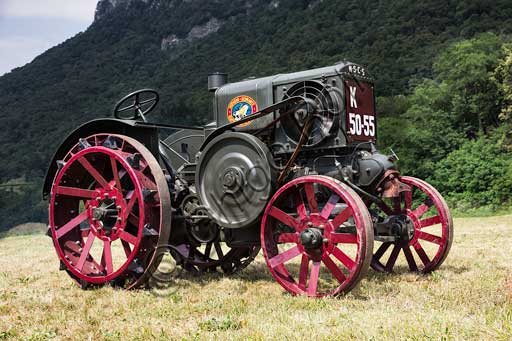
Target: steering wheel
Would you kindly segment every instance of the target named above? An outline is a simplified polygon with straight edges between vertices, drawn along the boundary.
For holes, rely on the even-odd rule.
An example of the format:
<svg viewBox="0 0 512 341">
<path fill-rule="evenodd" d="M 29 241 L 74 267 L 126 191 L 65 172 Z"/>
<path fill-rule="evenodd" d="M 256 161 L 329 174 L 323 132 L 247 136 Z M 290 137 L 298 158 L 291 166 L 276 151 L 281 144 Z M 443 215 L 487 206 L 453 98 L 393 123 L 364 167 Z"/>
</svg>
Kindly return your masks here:
<svg viewBox="0 0 512 341">
<path fill-rule="evenodd" d="M 150 89 L 141 89 L 136 91 L 129 94 L 120 100 L 116 105 L 114 109 L 114 116 L 119 119 L 131 120 L 135 120 L 141 117 L 145 123 L 146 119 L 145 116 L 151 112 L 155 107 L 159 101 L 159 97 L 158 93 L 154 90 Z"/>
</svg>

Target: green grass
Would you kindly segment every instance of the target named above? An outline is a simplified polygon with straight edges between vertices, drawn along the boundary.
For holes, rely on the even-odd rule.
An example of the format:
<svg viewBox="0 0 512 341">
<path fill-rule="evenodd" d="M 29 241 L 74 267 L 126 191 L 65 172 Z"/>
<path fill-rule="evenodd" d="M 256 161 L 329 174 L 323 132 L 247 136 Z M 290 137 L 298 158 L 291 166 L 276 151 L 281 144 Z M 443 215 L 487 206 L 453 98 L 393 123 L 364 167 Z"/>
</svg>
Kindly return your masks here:
<svg viewBox="0 0 512 341">
<path fill-rule="evenodd" d="M 81 291 L 64 272 L 58 271 L 58 261 L 50 239 L 42 235 L 16 236 L 0 239 L 0 339 L 44 340 L 49 339 L 103 339 L 107 340 L 130 339 L 276 339 L 406 339 L 489 339 L 508 340 L 512 338 L 512 216 L 476 218 L 459 218 L 455 220 L 455 239 L 450 255 L 441 269 L 427 276 L 412 274 L 402 271 L 396 274 L 386 275 L 370 271 L 357 290 L 343 297 L 318 300 L 288 295 L 271 277 L 261 256 L 240 274 L 230 277 L 215 274 L 204 277 L 195 277 L 184 274 L 174 279 L 170 286 L 151 290 L 123 291 L 107 287 L 95 290 Z"/>
</svg>

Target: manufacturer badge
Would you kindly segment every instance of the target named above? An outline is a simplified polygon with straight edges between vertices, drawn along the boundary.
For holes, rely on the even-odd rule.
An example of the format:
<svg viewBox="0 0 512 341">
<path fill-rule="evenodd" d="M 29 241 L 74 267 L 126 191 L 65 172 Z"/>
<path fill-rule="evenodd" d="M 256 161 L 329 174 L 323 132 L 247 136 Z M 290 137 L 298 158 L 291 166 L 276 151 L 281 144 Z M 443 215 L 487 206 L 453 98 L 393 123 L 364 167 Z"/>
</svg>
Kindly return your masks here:
<svg viewBox="0 0 512 341">
<path fill-rule="evenodd" d="M 248 96 L 242 95 L 244 96 L 238 96 L 234 98 L 229 102 L 227 110 L 227 118 L 230 123 L 238 121 L 258 111 L 257 105 L 256 101 L 252 98 Z M 242 127 L 246 126 L 252 123 L 252 122 L 248 122 L 238 125 Z"/>
</svg>

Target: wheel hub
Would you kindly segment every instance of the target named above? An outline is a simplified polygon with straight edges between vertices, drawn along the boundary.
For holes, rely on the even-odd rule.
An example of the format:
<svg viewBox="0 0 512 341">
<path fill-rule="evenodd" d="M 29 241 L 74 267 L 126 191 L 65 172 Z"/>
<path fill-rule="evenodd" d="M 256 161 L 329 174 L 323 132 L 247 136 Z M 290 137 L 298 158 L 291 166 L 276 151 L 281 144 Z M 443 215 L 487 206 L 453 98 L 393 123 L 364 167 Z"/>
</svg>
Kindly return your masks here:
<svg viewBox="0 0 512 341">
<path fill-rule="evenodd" d="M 409 241 L 413 239 L 415 231 L 414 224 L 410 218 L 406 215 L 391 216 L 389 222 L 391 229 L 392 234 L 397 236 L 403 241 Z"/>
<path fill-rule="evenodd" d="M 107 239 L 114 240 L 118 238 L 118 232 L 124 228 L 123 209 L 125 206 L 122 194 L 115 189 L 96 189 L 96 198 L 88 202 L 90 225 L 95 235 L 100 238 L 105 240 Z"/>
<path fill-rule="evenodd" d="M 323 235 L 322 230 L 319 229 L 314 227 L 309 227 L 311 228 L 306 228 L 300 235 L 300 241 L 302 245 L 303 245 L 305 249 L 317 249 L 321 247 L 322 247 L 323 241 Z"/>
</svg>

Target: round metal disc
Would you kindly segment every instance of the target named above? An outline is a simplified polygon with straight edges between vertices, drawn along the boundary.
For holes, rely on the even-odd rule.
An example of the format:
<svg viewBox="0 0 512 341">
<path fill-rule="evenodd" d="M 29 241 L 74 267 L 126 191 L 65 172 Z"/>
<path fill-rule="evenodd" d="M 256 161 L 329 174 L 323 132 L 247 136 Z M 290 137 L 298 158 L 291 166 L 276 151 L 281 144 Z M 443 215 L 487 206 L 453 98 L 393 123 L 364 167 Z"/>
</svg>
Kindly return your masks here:
<svg viewBox="0 0 512 341">
<path fill-rule="evenodd" d="M 199 159 L 196 175 L 197 190 L 202 204 L 206 207 L 211 217 L 218 225 L 228 228 L 244 228 L 259 222 L 259 219 L 272 192 L 273 175 L 270 161 L 272 157 L 266 145 L 254 136 L 245 133 L 229 132 L 221 135 L 210 142 L 202 153 Z"/>
</svg>

